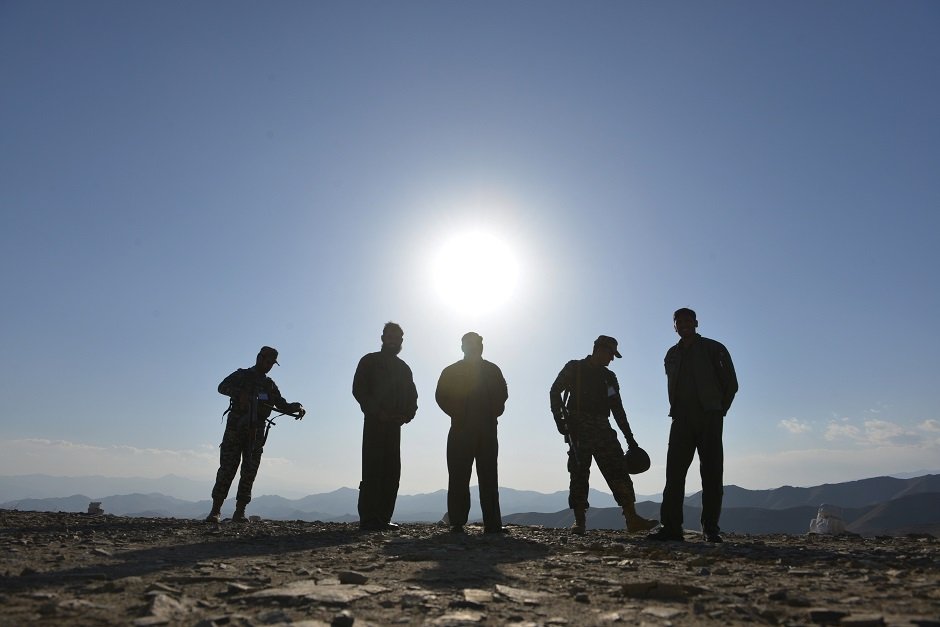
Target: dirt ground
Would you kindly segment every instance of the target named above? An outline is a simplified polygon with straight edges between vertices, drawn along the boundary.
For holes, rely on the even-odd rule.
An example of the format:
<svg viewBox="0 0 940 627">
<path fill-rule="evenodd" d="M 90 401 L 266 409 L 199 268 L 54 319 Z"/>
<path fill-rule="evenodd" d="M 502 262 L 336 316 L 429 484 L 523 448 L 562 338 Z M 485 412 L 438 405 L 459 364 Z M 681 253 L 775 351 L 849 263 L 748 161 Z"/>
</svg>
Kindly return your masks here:
<svg viewBox="0 0 940 627">
<path fill-rule="evenodd" d="M 444 526 L 408 524 L 393 532 L 360 532 L 355 524 L 268 521 L 214 525 L 200 521 L 0 510 L 0 624 L 5 625 L 419 625 L 692 625 L 767 624 L 912 625 L 940 627 L 940 542 L 932 537 L 877 538 L 814 536 L 726 536 L 724 544 L 707 544 L 691 532 L 684 543 L 655 543 L 623 531 L 590 531 L 581 538 L 564 530 L 512 526 L 507 535 L 487 535 L 472 525 L 465 534 L 452 534 Z"/>
</svg>

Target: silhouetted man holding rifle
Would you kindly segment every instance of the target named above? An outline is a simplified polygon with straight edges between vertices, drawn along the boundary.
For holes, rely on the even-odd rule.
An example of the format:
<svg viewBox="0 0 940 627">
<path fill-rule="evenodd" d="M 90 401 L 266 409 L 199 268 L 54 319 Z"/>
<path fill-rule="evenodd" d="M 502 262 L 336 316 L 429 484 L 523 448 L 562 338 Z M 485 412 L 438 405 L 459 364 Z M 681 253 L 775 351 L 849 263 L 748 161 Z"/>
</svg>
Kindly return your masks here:
<svg viewBox="0 0 940 627">
<path fill-rule="evenodd" d="M 232 518 L 233 522 L 246 522 L 245 508 L 251 499 L 251 490 L 259 468 L 262 453 L 269 429 L 273 422 L 269 417 L 274 409 L 300 420 L 306 414 L 303 407 L 299 402 L 289 403 L 284 399 L 275 383 L 267 374 L 277 362 L 278 351 L 268 346 L 263 346 L 257 355 L 255 365 L 249 368 L 236 370 L 222 381 L 218 388 L 219 393 L 230 397 L 226 427 L 220 449 L 220 464 L 212 494 L 213 505 L 206 522 L 221 522 L 221 508 L 227 496 L 236 472 L 241 464 L 241 473 L 236 495 L 236 508 Z"/>
</svg>

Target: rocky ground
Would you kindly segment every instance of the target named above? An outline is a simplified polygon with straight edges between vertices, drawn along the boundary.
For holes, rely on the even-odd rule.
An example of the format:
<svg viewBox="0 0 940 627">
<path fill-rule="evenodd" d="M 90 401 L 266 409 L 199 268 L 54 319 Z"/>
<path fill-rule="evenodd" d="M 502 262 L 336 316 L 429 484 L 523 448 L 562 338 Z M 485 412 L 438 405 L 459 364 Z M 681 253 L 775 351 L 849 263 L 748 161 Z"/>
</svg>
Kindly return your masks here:
<svg viewBox="0 0 940 627">
<path fill-rule="evenodd" d="M 393 532 L 361 532 L 351 524 L 271 521 L 214 525 L 190 520 L 130 518 L 101 515 L 0 511 L 0 624 L 5 625 L 394 625 L 642 625 L 739 624 L 808 625 L 815 624 L 940 626 L 940 541 L 931 537 L 879 538 L 803 536 L 726 536 L 725 544 L 706 544 L 690 532 L 685 543 L 657 544 L 623 532 L 590 530 L 584 537 L 571 537 L 566 531 L 533 527 L 512 527 L 509 535 L 483 535 L 480 528 L 469 527 L 467 534 L 453 534 L 441 526 L 411 524 Z"/>
</svg>

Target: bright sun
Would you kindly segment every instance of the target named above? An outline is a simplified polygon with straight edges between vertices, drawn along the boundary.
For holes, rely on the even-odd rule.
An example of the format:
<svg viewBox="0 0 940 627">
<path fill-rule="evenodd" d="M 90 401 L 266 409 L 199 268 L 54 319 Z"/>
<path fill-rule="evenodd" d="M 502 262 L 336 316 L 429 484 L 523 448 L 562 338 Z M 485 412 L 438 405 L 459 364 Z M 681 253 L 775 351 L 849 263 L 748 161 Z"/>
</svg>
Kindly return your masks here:
<svg viewBox="0 0 940 627">
<path fill-rule="evenodd" d="M 463 233 L 445 241 L 434 259 L 432 268 L 434 285 L 441 298 L 451 307 L 463 313 L 478 314 L 496 309 L 509 301 L 517 285 L 519 269 L 513 250 L 502 240 L 488 233 L 476 231 Z"/>
</svg>

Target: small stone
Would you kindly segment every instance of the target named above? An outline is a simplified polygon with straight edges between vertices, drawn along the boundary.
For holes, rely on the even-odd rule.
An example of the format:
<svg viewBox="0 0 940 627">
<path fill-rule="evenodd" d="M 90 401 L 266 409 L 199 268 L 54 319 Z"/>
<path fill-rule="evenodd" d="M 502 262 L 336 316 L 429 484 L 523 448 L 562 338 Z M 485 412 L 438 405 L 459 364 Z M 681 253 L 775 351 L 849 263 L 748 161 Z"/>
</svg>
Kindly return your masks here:
<svg viewBox="0 0 940 627">
<path fill-rule="evenodd" d="M 355 619 L 351 613 L 347 610 L 344 610 L 335 615 L 331 621 L 331 627 L 350 627 L 355 623 Z"/>
<path fill-rule="evenodd" d="M 666 620 L 669 620 L 678 616 L 684 613 L 684 610 L 665 606 L 651 606 L 642 610 L 641 614 L 649 615 Z"/>
<path fill-rule="evenodd" d="M 338 580 L 342 584 L 365 584 L 368 580 L 368 576 L 356 571 L 341 571 L 337 573 Z"/>
<path fill-rule="evenodd" d="M 467 588 L 463 590 L 464 601 L 473 606 L 479 606 L 475 609 L 480 609 L 493 600 L 493 594 L 487 590 Z"/>
<path fill-rule="evenodd" d="M 855 615 L 851 615 L 841 618 L 838 625 L 852 627 L 881 627 L 885 625 L 885 621 L 883 616 L 879 614 L 859 614 Z"/>
<path fill-rule="evenodd" d="M 849 612 L 827 608 L 816 608 L 811 608 L 808 612 L 810 620 L 816 623 L 830 624 L 839 622 L 844 617 L 848 616 Z"/>
<path fill-rule="evenodd" d="M 538 605 L 547 596 L 546 593 L 511 587 L 497 584 L 495 588 L 497 593 L 513 601 L 529 605 Z"/>
<path fill-rule="evenodd" d="M 486 617 L 482 612 L 466 610 L 443 615 L 426 624 L 438 627 L 461 627 L 467 625 L 475 625 L 484 621 Z"/>
</svg>

